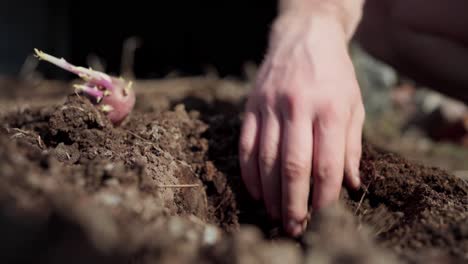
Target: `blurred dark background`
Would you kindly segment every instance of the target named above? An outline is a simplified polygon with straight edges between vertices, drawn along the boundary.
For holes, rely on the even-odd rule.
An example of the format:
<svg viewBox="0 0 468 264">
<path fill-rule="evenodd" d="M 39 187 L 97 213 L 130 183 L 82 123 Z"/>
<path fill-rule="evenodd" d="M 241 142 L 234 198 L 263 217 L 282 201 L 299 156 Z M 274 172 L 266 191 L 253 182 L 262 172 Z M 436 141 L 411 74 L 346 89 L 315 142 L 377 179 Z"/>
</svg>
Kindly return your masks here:
<svg viewBox="0 0 468 264">
<path fill-rule="evenodd" d="M 230 1 L 200 0 L 196 1 L 182 0 L 158 1 L 118 1 L 62 0 L 0 0 L 0 74 L 17 75 L 27 57 L 32 54 L 34 47 L 54 55 L 65 58 L 75 64 L 86 66 L 88 55 L 96 55 L 104 61 L 108 73 L 120 74 L 122 47 L 125 39 L 136 36 L 141 40 L 141 45 L 135 54 L 134 70 L 137 78 L 153 78 L 162 77 L 173 72 L 183 75 L 203 74 L 207 66 L 215 68 L 221 76 L 242 74 L 244 63 L 249 62 L 259 63 L 264 55 L 270 25 L 276 14 L 276 1 L 260 0 L 242 0 Z M 40 69 L 49 78 L 67 78 L 69 75 L 49 65 L 39 64 Z"/>
</svg>

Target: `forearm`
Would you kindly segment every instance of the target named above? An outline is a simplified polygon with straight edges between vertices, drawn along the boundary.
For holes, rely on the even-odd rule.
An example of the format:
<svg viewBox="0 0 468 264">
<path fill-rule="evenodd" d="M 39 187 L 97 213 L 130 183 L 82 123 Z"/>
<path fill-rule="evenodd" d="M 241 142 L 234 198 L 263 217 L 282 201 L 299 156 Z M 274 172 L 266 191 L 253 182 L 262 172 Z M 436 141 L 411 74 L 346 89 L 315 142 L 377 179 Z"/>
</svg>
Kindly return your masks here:
<svg viewBox="0 0 468 264">
<path fill-rule="evenodd" d="M 365 0 L 279 0 L 279 15 L 281 16 L 287 14 L 307 15 L 324 14 L 334 17 L 342 25 L 348 39 L 350 39 L 354 33 L 362 17 L 362 11 Z"/>
</svg>

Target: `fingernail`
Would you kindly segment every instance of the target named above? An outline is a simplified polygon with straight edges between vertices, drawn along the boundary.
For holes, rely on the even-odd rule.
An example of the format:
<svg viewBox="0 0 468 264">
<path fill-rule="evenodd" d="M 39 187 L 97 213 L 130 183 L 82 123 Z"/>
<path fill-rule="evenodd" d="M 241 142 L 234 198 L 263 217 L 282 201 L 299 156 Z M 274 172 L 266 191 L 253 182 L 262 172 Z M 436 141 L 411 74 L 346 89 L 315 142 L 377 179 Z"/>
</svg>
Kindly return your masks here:
<svg viewBox="0 0 468 264">
<path fill-rule="evenodd" d="M 355 169 L 355 170 L 352 177 L 353 177 L 354 185 L 357 188 L 359 188 L 361 183 L 360 174 L 360 173 L 359 169 Z"/>
<path fill-rule="evenodd" d="M 302 233 L 303 229 L 303 225 L 300 223 L 294 220 L 290 220 L 288 223 L 288 231 L 292 236 L 296 237 L 300 235 Z"/>
</svg>

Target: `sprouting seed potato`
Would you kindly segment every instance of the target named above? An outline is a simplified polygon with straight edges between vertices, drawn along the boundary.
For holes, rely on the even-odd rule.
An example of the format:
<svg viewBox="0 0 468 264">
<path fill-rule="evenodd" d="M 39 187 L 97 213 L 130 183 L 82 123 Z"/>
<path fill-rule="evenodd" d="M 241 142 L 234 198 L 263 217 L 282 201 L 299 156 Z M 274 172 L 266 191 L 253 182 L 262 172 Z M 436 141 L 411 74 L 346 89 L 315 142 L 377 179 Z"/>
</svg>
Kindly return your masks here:
<svg viewBox="0 0 468 264">
<path fill-rule="evenodd" d="M 85 81 L 85 83 L 76 85 L 74 86 L 77 91 L 88 96 L 99 109 L 104 112 L 114 125 L 118 125 L 132 112 L 135 102 L 135 93 L 131 81 L 127 81 L 121 77 L 114 77 L 95 70 L 73 65 L 68 62 L 63 58 L 58 58 L 35 49 L 36 56 L 41 60 L 47 61 L 65 70 L 75 74 Z"/>
</svg>

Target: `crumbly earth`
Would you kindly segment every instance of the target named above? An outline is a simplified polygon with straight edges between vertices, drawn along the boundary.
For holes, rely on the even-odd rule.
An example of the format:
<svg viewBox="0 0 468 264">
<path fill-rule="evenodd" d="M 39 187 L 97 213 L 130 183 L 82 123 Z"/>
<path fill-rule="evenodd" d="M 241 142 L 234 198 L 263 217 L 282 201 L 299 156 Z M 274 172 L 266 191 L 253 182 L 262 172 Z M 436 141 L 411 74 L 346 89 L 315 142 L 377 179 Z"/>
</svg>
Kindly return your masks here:
<svg viewBox="0 0 468 264">
<path fill-rule="evenodd" d="M 353 193 L 343 188 L 341 200 L 337 205 L 312 214 L 307 232 L 297 240 L 286 238 L 278 224 L 269 221 L 261 205 L 251 200 L 241 182 L 237 160 L 237 143 L 242 116 L 242 105 L 246 88 L 237 82 L 206 79 L 180 79 L 158 82 L 141 82 L 136 85 L 138 95 L 136 109 L 121 126 L 115 127 L 85 98 L 70 92 L 67 84 L 45 82 L 38 86 L 11 80 L 0 80 L 0 223 L 0 262 L 5 263 L 308 263 L 461 263 L 468 262 L 468 183 L 440 169 L 413 164 L 398 156 L 365 143 L 360 172 L 364 180 L 362 189 Z"/>
</svg>

